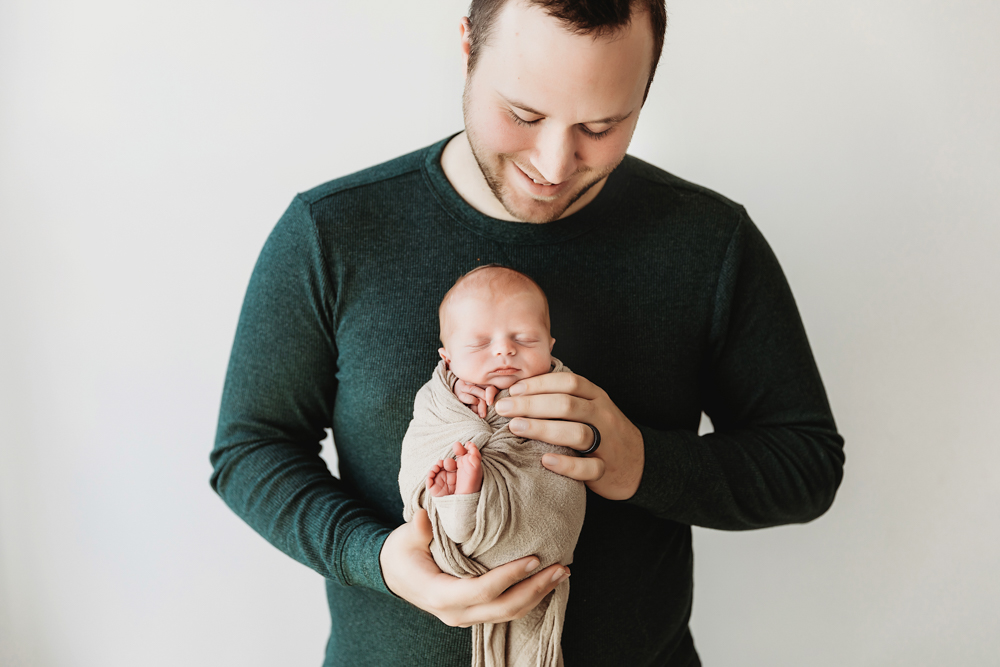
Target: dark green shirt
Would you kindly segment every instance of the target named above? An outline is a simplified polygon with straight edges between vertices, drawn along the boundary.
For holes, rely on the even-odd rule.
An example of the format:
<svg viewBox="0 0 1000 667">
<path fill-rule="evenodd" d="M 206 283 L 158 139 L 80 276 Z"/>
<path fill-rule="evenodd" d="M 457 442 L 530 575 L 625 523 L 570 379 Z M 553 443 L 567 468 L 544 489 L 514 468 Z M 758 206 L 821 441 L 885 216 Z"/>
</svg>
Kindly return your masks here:
<svg viewBox="0 0 1000 667">
<path fill-rule="evenodd" d="M 793 298 L 774 255 L 741 206 L 632 157 L 625 157 L 594 201 L 572 216 L 545 224 L 509 222 L 483 216 L 459 198 L 439 167 L 444 142 L 298 194 L 268 239 L 253 272 L 239 321 L 222 400 L 211 483 L 232 509 L 273 545 L 326 577 L 332 623 L 325 665 L 422 665 L 468 667 L 471 653 L 469 629 L 451 628 L 393 595 L 384 586 L 378 559 L 383 540 L 401 521 L 402 504 L 397 483 L 401 442 L 411 416 L 414 397 L 438 362 L 438 304 L 456 278 L 479 264 L 495 263 L 521 270 L 536 279 L 549 298 L 556 357 L 603 389 L 644 434 L 645 466 L 639 490 L 629 501 L 610 501 L 588 492 L 585 522 L 576 551 L 562 642 L 566 665 L 699 665 L 688 628 L 692 599 L 691 524 L 735 531 L 812 520 L 829 508 L 842 477 L 843 449 Z M 325 427 L 333 428 L 341 478 L 333 477 L 319 455 Z M 711 416 L 716 433 L 698 437 L 701 411 Z"/>
</svg>

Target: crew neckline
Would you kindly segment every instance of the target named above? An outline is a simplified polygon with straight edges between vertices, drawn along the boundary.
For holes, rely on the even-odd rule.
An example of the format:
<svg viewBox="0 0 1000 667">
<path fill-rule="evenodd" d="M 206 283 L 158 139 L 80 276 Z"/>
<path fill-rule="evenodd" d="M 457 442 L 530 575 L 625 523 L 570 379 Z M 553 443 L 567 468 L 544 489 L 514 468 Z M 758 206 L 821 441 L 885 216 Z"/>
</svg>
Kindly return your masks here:
<svg viewBox="0 0 1000 667">
<path fill-rule="evenodd" d="M 422 170 L 426 182 L 439 203 L 459 225 L 477 234 L 501 242 L 525 245 L 542 245 L 562 242 L 582 235 L 593 229 L 598 222 L 612 218 L 611 212 L 620 198 L 628 183 L 628 162 L 627 158 L 610 174 L 604 186 L 594 200 L 572 215 L 547 223 L 529 223 L 504 220 L 485 215 L 471 206 L 459 195 L 445 175 L 441 166 L 441 156 L 447 143 L 456 136 L 457 132 L 427 148 Z"/>
</svg>

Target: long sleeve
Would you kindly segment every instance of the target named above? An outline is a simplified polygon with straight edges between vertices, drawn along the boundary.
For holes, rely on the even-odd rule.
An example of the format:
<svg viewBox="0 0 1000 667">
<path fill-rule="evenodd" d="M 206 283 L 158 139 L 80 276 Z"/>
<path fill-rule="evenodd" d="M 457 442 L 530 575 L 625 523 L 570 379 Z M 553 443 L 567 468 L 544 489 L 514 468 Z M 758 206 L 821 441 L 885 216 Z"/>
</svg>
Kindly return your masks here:
<svg viewBox="0 0 1000 667">
<path fill-rule="evenodd" d="M 338 479 L 332 476 L 320 454 L 324 428 L 329 426 L 337 389 L 337 357 L 333 321 L 336 290 L 319 244 L 316 228 L 306 205 L 297 197 L 267 240 L 253 272 L 242 309 L 226 377 L 215 445 L 210 458 L 214 469 L 210 485 L 237 514 L 274 546 L 324 576 L 346 585 L 360 585 L 387 593 L 379 565 L 379 551 L 391 529 L 380 523 L 374 511 L 353 496 Z"/>
<path fill-rule="evenodd" d="M 645 467 L 638 491 L 629 501 L 662 518 L 688 524 L 728 530 L 748 529 L 813 520 L 829 508 L 843 475 L 843 439 L 838 433 L 792 294 L 777 261 L 761 234 L 744 213 L 731 238 L 720 272 L 701 381 L 701 402 L 716 431 L 701 437 L 689 430 L 659 430 L 639 425 L 645 444 Z"/>
</svg>

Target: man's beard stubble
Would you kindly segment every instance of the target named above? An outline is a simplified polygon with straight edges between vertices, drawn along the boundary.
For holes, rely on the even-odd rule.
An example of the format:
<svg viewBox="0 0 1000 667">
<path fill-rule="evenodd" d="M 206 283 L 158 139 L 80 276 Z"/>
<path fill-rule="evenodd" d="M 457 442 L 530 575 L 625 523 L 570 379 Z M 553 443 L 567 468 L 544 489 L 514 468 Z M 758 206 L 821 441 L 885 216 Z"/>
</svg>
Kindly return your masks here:
<svg viewBox="0 0 1000 667">
<path fill-rule="evenodd" d="M 463 95 L 463 114 L 467 138 L 474 158 L 493 195 L 509 214 L 519 221 L 531 223 L 546 223 L 559 219 L 565 212 L 571 206 L 595 185 L 610 174 L 624 158 L 624 155 L 615 163 L 587 183 L 576 192 L 567 197 L 565 204 L 560 206 L 559 201 L 553 202 L 557 207 L 539 218 L 526 218 L 520 213 L 512 209 L 511 204 L 508 200 L 508 186 L 499 178 L 499 173 L 503 168 L 504 160 L 514 162 L 512 154 L 496 154 L 498 165 L 496 170 L 485 162 L 474 133 L 469 130 L 468 113 L 468 84 Z M 593 170 L 576 171 L 571 178 L 587 173 Z"/>
</svg>

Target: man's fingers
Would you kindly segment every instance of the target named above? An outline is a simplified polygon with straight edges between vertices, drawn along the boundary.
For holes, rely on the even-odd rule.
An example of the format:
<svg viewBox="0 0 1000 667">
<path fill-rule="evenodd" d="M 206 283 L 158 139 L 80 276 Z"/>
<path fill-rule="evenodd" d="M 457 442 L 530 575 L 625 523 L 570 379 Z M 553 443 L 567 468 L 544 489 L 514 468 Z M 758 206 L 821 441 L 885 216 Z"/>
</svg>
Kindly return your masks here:
<svg viewBox="0 0 1000 667">
<path fill-rule="evenodd" d="M 522 617 L 533 608 L 568 575 L 568 567 L 553 565 L 524 580 L 528 574 L 539 566 L 539 559 L 534 556 L 523 558 L 496 568 L 479 577 L 468 579 L 460 579 L 440 571 L 429 551 L 429 545 L 433 536 L 427 513 L 423 510 L 417 510 L 410 522 L 398 528 L 386 542 L 380 557 L 387 585 L 396 594 L 437 616 L 448 625 L 465 627 L 484 622 L 499 623 Z M 392 565 L 399 560 L 399 553 L 404 553 L 404 568 L 399 571 Z M 389 547 L 398 534 L 398 547 Z"/>
<path fill-rule="evenodd" d="M 601 479 L 605 472 L 605 462 L 598 457 L 579 457 L 554 454 L 545 454 L 542 458 L 542 465 L 551 471 L 570 478 L 586 482 L 595 481 Z"/>
<path fill-rule="evenodd" d="M 492 570 L 474 579 L 462 580 L 471 584 L 470 588 L 475 589 L 472 594 L 475 599 L 469 601 L 470 605 L 487 603 L 492 601 L 510 587 L 525 578 L 531 572 L 537 568 L 539 564 L 538 557 L 531 556 L 507 563 Z"/>
<path fill-rule="evenodd" d="M 510 431 L 520 437 L 536 440 L 554 445 L 569 447 L 581 451 L 589 448 L 594 442 L 594 433 L 587 424 L 574 421 L 567 421 L 536 419 L 529 419 L 522 417 L 516 417 L 509 422 Z"/>
<path fill-rule="evenodd" d="M 567 394 L 540 394 L 523 396 L 515 398 L 510 397 L 499 400 L 495 407 L 498 414 L 509 417 L 520 416 L 527 416 L 543 419 L 557 419 L 586 422 L 593 421 L 595 417 L 595 402 L 590 400 Z"/>
<path fill-rule="evenodd" d="M 468 610 L 467 620 L 472 624 L 491 622 L 492 623 L 507 621 L 522 617 L 532 609 L 560 583 L 569 576 L 569 568 L 556 564 L 541 571 L 529 578 L 509 587 L 491 600 Z"/>
<path fill-rule="evenodd" d="M 561 573 L 567 568 L 557 565 L 551 566 L 526 579 L 528 574 L 539 566 L 538 558 L 533 556 L 510 562 L 474 579 L 461 580 L 466 588 L 464 592 L 469 606 L 463 620 L 471 624 L 487 622 L 500 622 L 513 619 L 519 612 L 524 612 L 532 608 L 556 585 L 552 580 L 555 572 Z"/>
<path fill-rule="evenodd" d="M 521 380 L 510 387 L 510 396 L 517 396 L 537 394 L 568 394 L 587 399 L 595 399 L 605 394 L 602 390 L 584 377 L 568 372 L 548 373 Z"/>
</svg>

